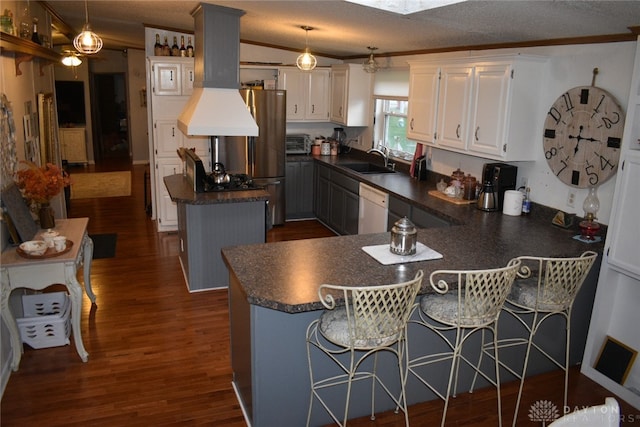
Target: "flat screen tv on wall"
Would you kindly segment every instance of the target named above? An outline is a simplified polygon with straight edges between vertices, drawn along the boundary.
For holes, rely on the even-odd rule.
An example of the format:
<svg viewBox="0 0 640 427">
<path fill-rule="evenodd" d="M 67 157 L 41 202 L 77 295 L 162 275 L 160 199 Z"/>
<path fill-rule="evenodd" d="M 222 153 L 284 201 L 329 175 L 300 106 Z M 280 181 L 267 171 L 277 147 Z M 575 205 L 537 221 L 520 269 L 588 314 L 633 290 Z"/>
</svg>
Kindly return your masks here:
<svg viewBox="0 0 640 427">
<path fill-rule="evenodd" d="M 58 118 L 58 123 L 60 126 L 71 125 L 83 125 L 86 123 L 85 114 L 84 89 L 84 83 L 79 81 L 55 81 Z"/>
</svg>

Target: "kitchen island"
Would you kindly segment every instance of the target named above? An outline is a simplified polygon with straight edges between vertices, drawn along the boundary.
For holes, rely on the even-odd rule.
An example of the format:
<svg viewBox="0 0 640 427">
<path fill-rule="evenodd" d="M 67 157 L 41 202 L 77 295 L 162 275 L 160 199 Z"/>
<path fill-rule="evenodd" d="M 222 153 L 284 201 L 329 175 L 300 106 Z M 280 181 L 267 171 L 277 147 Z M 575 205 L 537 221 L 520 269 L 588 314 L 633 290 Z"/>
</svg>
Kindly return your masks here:
<svg viewBox="0 0 640 427">
<path fill-rule="evenodd" d="M 261 243 L 265 242 L 267 225 L 267 204 L 269 196 L 268 191 L 261 189 L 200 193 L 194 192 L 193 185 L 181 174 L 164 177 L 164 182 L 172 201 L 177 204 L 179 245 L 179 257 L 188 290 L 192 292 L 219 288 L 228 286 L 228 274 L 220 253 L 222 247 L 241 244 Z"/>
<path fill-rule="evenodd" d="M 426 188 L 401 173 L 359 177 L 363 181 L 389 191 L 395 196 L 417 204 L 449 222 L 451 227 L 418 230 L 418 241 L 443 255 L 443 259 L 403 264 L 382 265 L 363 251 L 361 247 L 389 243 L 390 233 L 343 236 L 297 241 L 229 247 L 222 250 L 223 258 L 229 270 L 229 285 L 231 336 L 231 354 L 234 387 L 246 417 L 253 427 L 280 425 L 305 425 L 310 394 L 305 339 L 307 325 L 322 313 L 323 307 L 317 295 L 317 288 L 324 283 L 347 285 L 378 285 L 406 280 L 422 268 L 425 272 L 421 293 L 431 292 L 428 280 L 429 274 L 438 269 L 480 269 L 504 266 L 510 258 L 521 255 L 552 256 L 577 256 L 589 249 L 602 254 L 603 243 L 586 244 L 574 239 L 578 229 L 563 229 L 555 227 L 550 222 L 554 211 L 540 207 L 528 217 L 512 217 L 493 212 L 483 212 L 472 206 L 458 206 L 427 195 Z M 579 362 L 582 357 L 600 263 L 598 258 L 576 300 L 572 317 L 571 364 Z M 410 329 L 411 352 L 438 352 L 440 342 L 425 331 Z M 560 319 L 552 319 L 538 337 L 542 343 L 563 343 L 564 324 Z M 410 404 L 437 398 L 410 376 L 407 385 L 407 399 Z M 349 417 L 365 416 L 369 409 L 368 395 L 355 387 Z M 530 363 L 529 375 L 557 368 L 534 354 Z M 500 335 L 523 334 L 515 322 L 505 318 L 500 324 Z M 516 349 L 500 358 L 513 366 L 521 363 L 523 351 Z M 327 415 L 315 407 L 311 425 L 323 425 L 331 422 Z M 440 389 L 446 386 L 446 370 L 442 369 L 431 378 Z M 470 371 L 461 368 L 460 390 L 467 390 L 471 379 Z M 564 354 L 564 346 L 557 345 L 558 354 Z M 514 378 L 503 374 L 502 381 L 510 381 Z M 344 398 L 336 392 L 336 403 Z M 389 401 L 388 406 L 376 409 L 393 409 Z"/>
</svg>

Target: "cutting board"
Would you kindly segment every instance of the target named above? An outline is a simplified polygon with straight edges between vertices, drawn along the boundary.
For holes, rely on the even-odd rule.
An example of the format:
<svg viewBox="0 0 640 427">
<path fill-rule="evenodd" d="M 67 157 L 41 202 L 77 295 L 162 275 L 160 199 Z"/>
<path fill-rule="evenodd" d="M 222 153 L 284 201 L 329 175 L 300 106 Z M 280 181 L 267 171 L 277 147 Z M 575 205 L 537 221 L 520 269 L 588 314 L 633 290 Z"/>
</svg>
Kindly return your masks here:
<svg viewBox="0 0 640 427">
<path fill-rule="evenodd" d="M 437 190 L 432 190 L 428 191 L 429 195 L 446 201 L 457 205 L 465 205 L 474 204 L 478 201 L 476 200 L 468 200 L 451 197 L 448 196 L 441 192 Z"/>
</svg>

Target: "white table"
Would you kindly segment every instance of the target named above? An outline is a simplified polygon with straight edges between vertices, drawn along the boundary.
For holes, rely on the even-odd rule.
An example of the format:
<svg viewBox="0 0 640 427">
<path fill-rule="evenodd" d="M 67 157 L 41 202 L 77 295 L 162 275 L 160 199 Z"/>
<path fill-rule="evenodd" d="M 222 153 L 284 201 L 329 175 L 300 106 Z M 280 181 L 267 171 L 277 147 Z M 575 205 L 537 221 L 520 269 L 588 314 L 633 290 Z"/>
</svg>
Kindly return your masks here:
<svg viewBox="0 0 640 427">
<path fill-rule="evenodd" d="M 93 243 L 87 233 L 88 218 L 75 218 L 73 219 L 57 219 L 55 230 L 73 242 L 71 250 L 58 256 L 40 259 L 27 259 L 17 254 L 15 247 L 8 248 L 1 253 L 1 285 L 0 306 L 2 318 L 5 322 L 9 330 L 13 356 L 11 366 L 13 370 L 17 372 L 23 351 L 23 347 L 15 318 L 9 306 L 9 298 L 12 291 L 19 288 L 26 288 L 36 290 L 42 290 L 54 284 L 64 284 L 68 290 L 71 302 L 71 322 L 74 340 L 77 351 L 83 362 L 88 361 L 88 354 L 85 349 L 82 341 L 80 320 L 82 313 L 83 290 L 77 279 L 77 269 L 83 265 L 84 285 L 85 291 L 91 302 L 95 304 L 96 297 L 92 291 L 90 281 L 90 270 L 93 253 Z M 40 233 L 46 230 L 41 230 L 35 238 L 39 238 Z"/>
</svg>

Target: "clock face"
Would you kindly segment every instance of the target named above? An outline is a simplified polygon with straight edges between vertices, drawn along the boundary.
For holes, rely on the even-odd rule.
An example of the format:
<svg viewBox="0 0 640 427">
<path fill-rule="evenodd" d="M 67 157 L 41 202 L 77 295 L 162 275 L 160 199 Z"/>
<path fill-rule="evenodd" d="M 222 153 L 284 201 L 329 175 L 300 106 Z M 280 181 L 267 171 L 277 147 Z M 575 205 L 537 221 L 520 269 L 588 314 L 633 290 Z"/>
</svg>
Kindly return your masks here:
<svg viewBox="0 0 640 427">
<path fill-rule="evenodd" d="M 553 173 L 566 184 L 581 188 L 596 186 L 604 182 L 617 171 L 625 115 L 613 97 L 602 89 L 592 86 L 583 86 L 570 89 L 559 97 L 548 111 L 544 126 L 543 142 L 545 157 Z"/>
</svg>

